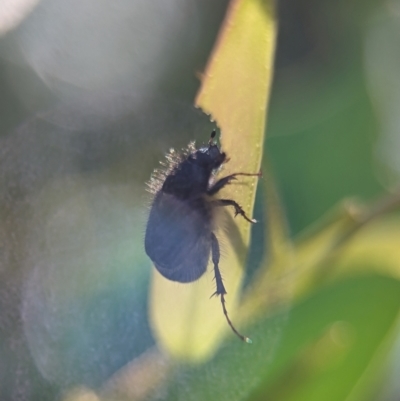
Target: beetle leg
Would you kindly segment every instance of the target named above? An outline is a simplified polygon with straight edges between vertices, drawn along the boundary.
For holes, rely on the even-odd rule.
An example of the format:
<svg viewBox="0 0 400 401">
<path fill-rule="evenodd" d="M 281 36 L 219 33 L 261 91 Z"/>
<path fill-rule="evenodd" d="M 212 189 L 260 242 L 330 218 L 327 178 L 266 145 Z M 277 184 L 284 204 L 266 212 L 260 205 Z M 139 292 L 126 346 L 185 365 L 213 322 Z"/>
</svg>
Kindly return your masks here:
<svg viewBox="0 0 400 401">
<path fill-rule="evenodd" d="M 214 265 L 214 270 L 216 285 L 216 292 L 212 295 L 219 295 L 220 297 L 222 308 L 227 322 L 234 333 L 244 342 L 251 343 L 251 341 L 248 337 L 244 336 L 238 332 L 229 318 L 225 303 L 225 297 L 224 297 L 227 293 L 224 286 L 221 274 L 219 267 L 220 253 L 219 243 L 214 233 L 211 233 L 211 247 L 212 261 Z"/>
<path fill-rule="evenodd" d="M 216 285 L 216 292 L 212 295 L 223 295 L 227 294 L 226 290 L 224 286 L 221 273 L 219 269 L 220 251 L 218 239 L 216 237 L 214 233 L 211 233 L 211 251 L 212 261 L 214 265 L 214 270 Z"/>
<path fill-rule="evenodd" d="M 242 208 L 236 201 L 228 199 L 217 199 L 219 200 L 212 201 L 212 204 L 216 206 L 233 206 L 235 209 L 235 216 L 240 215 L 246 220 L 251 223 L 257 223 L 257 220 L 247 217 L 247 216 Z"/>
<path fill-rule="evenodd" d="M 221 189 L 232 181 L 238 179 L 235 177 L 240 176 L 256 176 L 261 177 L 262 175 L 261 169 L 259 173 L 235 173 L 222 178 L 217 181 L 212 187 L 207 190 L 207 194 L 211 196 L 215 194 L 221 190 Z"/>
</svg>

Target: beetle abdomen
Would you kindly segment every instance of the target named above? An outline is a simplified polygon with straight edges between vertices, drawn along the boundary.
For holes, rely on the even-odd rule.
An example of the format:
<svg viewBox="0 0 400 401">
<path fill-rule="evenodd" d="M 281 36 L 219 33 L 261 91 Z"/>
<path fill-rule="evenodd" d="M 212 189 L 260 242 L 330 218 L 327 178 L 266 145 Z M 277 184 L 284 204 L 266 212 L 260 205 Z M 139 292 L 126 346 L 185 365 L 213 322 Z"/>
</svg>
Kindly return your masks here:
<svg viewBox="0 0 400 401">
<path fill-rule="evenodd" d="M 206 270 L 210 255 L 211 245 L 211 218 L 205 202 L 201 197 L 191 201 L 183 201 L 172 195 L 161 191 L 155 196 L 147 224 L 145 240 L 145 249 L 147 254 L 154 263 L 159 272 L 168 279 L 180 282 L 191 282 L 197 280 Z"/>
</svg>

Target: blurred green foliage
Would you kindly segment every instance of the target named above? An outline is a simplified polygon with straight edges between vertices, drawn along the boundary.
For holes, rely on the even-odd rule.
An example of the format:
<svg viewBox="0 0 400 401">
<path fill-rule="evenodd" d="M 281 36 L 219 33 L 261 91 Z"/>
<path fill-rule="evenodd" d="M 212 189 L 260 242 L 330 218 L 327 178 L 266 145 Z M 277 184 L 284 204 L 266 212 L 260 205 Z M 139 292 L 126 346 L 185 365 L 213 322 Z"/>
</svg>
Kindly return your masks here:
<svg viewBox="0 0 400 401">
<path fill-rule="evenodd" d="M 400 395 L 397 381 L 400 356 L 396 347 L 400 301 L 400 223 L 396 212 L 380 217 L 398 206 L 397 198 L 387 207 L 374 199 L 387 199 L 386 173 L 376 155 L 385 122 L 377 107 L 365 60 L 365 48 L 376 18 L 383 27 L 387 17 L 398 21 L 399 1 L 279 1 L 279 33 L 274 84 L 270 104 L 264 165 L 273 170 L 294 247 L 294 268 L 281 278 L 267 275 L 280 264 L 271 258 L 271 250 L 265 246 L 271 216 L 264 185 L 260 185 L 254 216 L 262 216 L 262 226 L 254 227 L 249 259 L 251 274 L 266 287 L 245 289 L 244 306 L 253 293 L 268 300 L 285 298 L 284 308 L 275 308 L 272 302 L 246 327 L 254 342 L 251 347 L 229 338 L 210 361 L 196 366 L 175 363 L 154 349 L 146 313 L 150 265 L 141 246 L 147 203 L 144 182 L 171 145 L 179 149 L 192 139 L 203 141 L 212 127 L 207 118 L 189 107 L 199 86 L 194 73 L 203 70 L 228 2 L 205 1 L 196 3 L 199 31 L 195 46 L 186 31 L 181 31 L 190 54 L 171 49 L 171 57 L 150 93 L 117 101 L 112 97 L 99 107 L 77 102 L 84 92 L 66 84 L 68 96 L 52 89 L 51 82 L 21 60 L 19 37 L 51 2 L 43 2 L 24 22 L 0 39 L 0 394 L 2 400 L 106 399 L 232 400 L 307 400 L 396 401 Z M 348 197 L 362 200 L 338 207 Z M 257 277 L 260 266 L 267 271 Z"/>
</svg>

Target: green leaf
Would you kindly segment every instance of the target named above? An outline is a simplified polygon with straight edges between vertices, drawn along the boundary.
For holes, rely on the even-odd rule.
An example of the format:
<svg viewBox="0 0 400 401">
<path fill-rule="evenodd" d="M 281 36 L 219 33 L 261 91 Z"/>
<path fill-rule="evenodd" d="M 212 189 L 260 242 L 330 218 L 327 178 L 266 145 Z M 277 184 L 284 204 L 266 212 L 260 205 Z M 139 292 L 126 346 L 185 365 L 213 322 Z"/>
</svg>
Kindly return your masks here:
<svg viewBox="0 0 400 401">
<path fill-rule="evenodd" d="M 368 393 L 368 384 L 375 373 L 373 362 L 385 355 L 387 345 L 392 339 L 390 335 L 398 319 L 400 304 L 400 282 L 392 278 L 375 275 L 352 278 L 321 289 L 296 305 L 293 309 L 278 352 L 271 367 L 266 373 L 263 384 L 254 395 L 254 399 L 310 401 L 341 401 L 353 397 L 352 399 L 363 399 Z"/>
</svg>

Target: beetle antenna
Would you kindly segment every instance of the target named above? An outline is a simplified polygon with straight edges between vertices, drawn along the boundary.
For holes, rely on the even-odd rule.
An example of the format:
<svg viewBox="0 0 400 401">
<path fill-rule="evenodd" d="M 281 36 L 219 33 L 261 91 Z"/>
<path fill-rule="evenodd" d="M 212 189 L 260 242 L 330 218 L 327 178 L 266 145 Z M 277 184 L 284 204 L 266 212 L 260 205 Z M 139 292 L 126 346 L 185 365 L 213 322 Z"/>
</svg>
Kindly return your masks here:
<svg viewBox="0 0 400 401">
<path fill-rule="evenodd" d="M 213 145 L 214 143 L 214 139 L 216 135 L 216 130 L 214 129 L 211 133 L 209 142 L 209 146 Z"/>
</svg>

